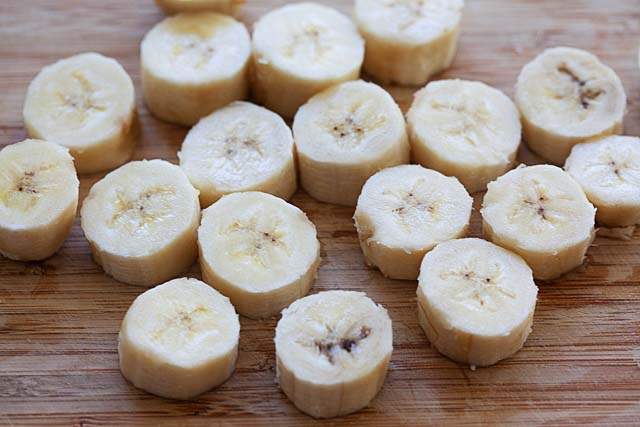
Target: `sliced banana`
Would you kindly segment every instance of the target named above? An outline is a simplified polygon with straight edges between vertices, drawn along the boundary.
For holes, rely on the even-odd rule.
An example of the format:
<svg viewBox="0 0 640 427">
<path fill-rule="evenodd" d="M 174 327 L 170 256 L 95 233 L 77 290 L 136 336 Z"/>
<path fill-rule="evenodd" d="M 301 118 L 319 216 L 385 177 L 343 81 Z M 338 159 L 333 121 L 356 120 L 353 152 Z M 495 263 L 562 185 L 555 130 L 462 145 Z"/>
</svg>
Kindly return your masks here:
<svg viewBox="0 0 640 427">
<path fill-rule="evenodd" d="M 521 139 L 521 127 L 519 113 L 512 101 L 503 92 L 479 82 L 456 80 L 442 80 L 429 83 L 426 87 L 416 93 L 413 103 L 407 115 L 407 122 L 413 159 L 424 166 L 439 171 L 446 175 L 457 177 L 470 193 L 486 190 L 487 184 L 513 167 L 516 155 Z"/>
<path fill-rule="evenodd" d="M 200 250 L 200 265 L 204 280 L 230 298 L 240 315 L 256 319 L 274 316 L 293 301 L 307 294 L 315 280 L 320 260 L 320 246 L 315 227 L 301 210 L 279 198 L 265 193 L 255 192 L 227 194 L 203 212 L 202 223 L 198 231 L 198 243 Z"/>
<path fill-rule="evenodd" d="M 197 190 L 193 188 L 184 172 L 179 167 L 162 160 L 131 162 L 108 174 L 92 187 L 81 208 L 81 226 L 90 244 L 94 259 L 110 275 L 121 282 L 143 286 L 153 286 L 175 277 L 189 268 L 194 262 L 197 255 L 197 229 L 200 217 L 200 209 Z"/>
<path fill-rule="evenodd" d="M 266 109 L 250 103 L 237 101 L 200 120 L 196 126 L 191 129 L 182 145 L 182 151 L 178 154 L 180 164 L 192 183 L 200 192 L 200 200 L 203 207 L 209 206 L 223 195 L 233 192 L 255 190 L 273 194 L 284 199 L 289 199 L 296 190 L 297 182 L 294 158 L 294 148 L 291 130 L 278 115 Z"/>
<path fill-rule="evenodd" d="M 523 68 L 518 78 L 516 89 L 516 102 L 522 116 L 524 138 L 530 148 L 545 159 L 557 165 L 562 165 L 575 144 L 591 139 L 621 133 L 623 129 L 623 117 L 626 111 L 626 96 L 621 82 L 615 71 L 603 64 L 595 55 L 582 50 L 564 47 L 559 47 L 546 50 Z"/>
<path fill-rule="evenodd" d="M 134 87 L 131 79 L 122 66 L 115 60 L 96 53 L 83 53 L 59 61 L 43 68 L 30 84 L 27 92 L 23 110 L 25 126 L 30 137 L 42 139 L 68 147 L 75 161 L 75 167 L 79 173 L 90 173 L 115 168 L 130 159 L 137 142 L 137 120 Z"/>
<path fill-rule="evenodd" d="M 219 385 L 229 378 L 235 368 L 238 349 L 240 325 L 238 317 L 229 299 L 199 280 L 180 278 L 168 282 L 146 291 L 136 298 L 124 317 L 118 339 L 118 351 L 122 375 L 137 387 L 153 394 L 172 399 L 190 399 Z"/>
<path fill-rule="evenodd" d="M 531 268 L 536 279 L 547 280 L 556 278 L 582 264 L 586 252 L 594 237 L 595 209 L 589 202 L 583 190 L 571 176 L 558 167 L 547 165 L 522 166 L 509 172 L 488 185 L 481 210 L 484 233 L 493 242 L 522 256 Z"/>
<path fill-rule="evenodd" d="M 56 253 L 70 232 L 77 211 L 79 183 L 73 163 L 73 159 L 66 148 L 46 141 L 28 139 L 15 144 L 6 146 L 0 151 L 0 254 L 11 259 L 25 261 L 46 259 Z"/>
<path fill-rule="evenodd" d="M 155 0 L 156 4 L 167 14 L 174 14 L 184 12 L 215 12 L 233 15 L 237 15 L 245 1 L 246 0 Z"/>
<path fill-rule="evenodd" d="M 468 229 L 473 201 L 465 189 L 456 178 L 446 177 L 438 172 L 424 168 L 418 165 L 404 165 L 382 170 L 371 177 L 366 183 L 359 198 L 354 218 L 362 250 L 368 263 L 380 269 L 384 276 L 396 279 L 415 280 L 418 276 L 421 262 L 424 255 L 440 242 L 465 236 Z"/>
<path fill-rule="evenodd" d="M 299 107 L 313 95 L 328 87 L 341 82 L 358 78 L 364 55 L 364 43 L 352 21 L 348 17 L 333 9 L 316 3 L 295 3 L 274 10 L 261 17 L 254 25 L 253 40 L 253 64 L 252 85 L 253 95 L 261 104 L 287 118 L 293 117 Z"/>
<path fill-rule="evenodd" d="M 275 342 L 277 369 L 277 378 L 281 388 L 298 409 L 316 418 L 327 418 L 349 414 L 367 406 L 380 390 L 384 382 L 392 352 L 392 323 L 385 309 L 360 292 L 340 291 L 327 291 L 300 299 L 284 310 L 276 328 Z"/>
<path fill-rule="evenodd" d="M 464 0 L 356 0 L 354 20 L 366 42 L 366 51 L 363 68 L 366 73 L 383 83 L 396 83 L 408 85 L 424 85 L 431 76 L 444 70 L 451 65 L 456 51 L 462 11 L 464 4 Z"/>
<path fill-rule="evenodd" d="M 402 112 L 389 93 L 377 85 L 359 80 L 336 85 L 312 97 L 296 114 L 293 124 L 293 134 L 297 151 L 301 186 L 313 197 L 320 201 L 351 206 L 355 206 L 362 187 L 368 178 L 381 169 L 409 162 L 409 144 Z"/>
<path fill-rule="evenodd" d="M 186 13 L 168 17 L 152 28 L 145 36 L 141 45 L 141 71 L 143 95 L 147 106 L 152 114 L 163 120 L 189 126 L 194 124 L 201 118 L 234 100 L 244 99 L 248 94 L 248 70 L 251 47 L 249 33 L 244 25 L 229 16 L 215 13 Z"/>
<path fill-rule="evenodd" d="M 640 138 L 627 136 L 611 136 L 597 141 L 582 143 L 574 146 L 565 164 L 565 169 L 582 187 L 591 203 L 597 208 L 596 219 L 598 223 L 608 227 L 623 227 L 632 226 L 640 223 Z"/>
<path fill-rule="evenodd" d="M 441 353 L 458 362 L 475 366 L 488 366 L 514 354 L 521 349 L 531 331 L 538 289 L 534 282 L 531 269 L 520 256 L 484 240 L 475 238 L 466 238 L 441 243 L 424 257 L 421 266 L 417 293 L 419 321 L 431 344 Z"/>
</svg>

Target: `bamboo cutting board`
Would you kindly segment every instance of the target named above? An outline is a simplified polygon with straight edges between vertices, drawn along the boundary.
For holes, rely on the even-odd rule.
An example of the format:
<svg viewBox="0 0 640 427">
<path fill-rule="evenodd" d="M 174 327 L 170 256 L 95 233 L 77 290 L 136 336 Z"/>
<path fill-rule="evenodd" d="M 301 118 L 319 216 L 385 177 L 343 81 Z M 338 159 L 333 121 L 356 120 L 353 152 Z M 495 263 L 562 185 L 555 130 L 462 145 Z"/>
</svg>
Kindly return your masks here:
<svg viewBox="0 0 640 427">
<path fill-rule="evenodd" d="M 106 425 L 255 426 L 350 425 L 376 426 L 459 425 L 640 425 L 640 232 L 629 242 L 598 238 L 589 251 L 585 266 L 552 283 L 541 285 L 533 332 L 522 351 L 493 367 L 472 371 L 439 355 L 429 345 L 417 322 L 415 293 L 416 283 L 387 280 L 365 266 L 351 218 L 352 209 L 317 203 L 300 191 L 292 200 L 316 223 L 322 245 L 322 263 L 313 292 L 331 289 L 363 290 L 388 309 L 394 323 L 394 352 L 386 385 L 369 408 L 348 417 L 320 422 L 299 413 L 275 385 L 273 336 L 276 320 L 254 321 L 242 318 L 239 361 L 234 376 L 221 387 L 191 402 L 170 401 L 152 396 L 130 386 L 119 374 L 116 342 L 121 318 L 141 289 L 112 281 L 93 262 L 78 221 L 60 253 L 44 262 L 21 263 L 0 259 L 0 425 Z M 485 81 L 511 95 L 519 69 L 546 46 L 569 45 L 591 50 L 620 74 L 629 99 L 625 132 L 640 136 L 640 72 L 637 65 L 640 40 L 640 0 L 467 0 L 459 53 L 452 68 L 444 76 Z M 140 94 L 139 43 L 144 34 L 163 16 L 150 0 L 1 0 L 0 13 L 0 146 L 25 138 L 20 112 L 28 83 L 43 65 L 79 52 L 93 50 L 118 59 L 132 76 Z M 139 96 L 138 105 L 144 132 L 134 158 L 163 158 L 174 162 L 187 129 L 157 121 L 148 114 Z M 248 25 L 267 10 L 288 2 L 280 0 L 248 0 L 242 18 Z M 415 89 L 389 88 L 405 111 Z M 471 236 L 480 236 L 479 197 L 475 199 Z M 81 198 L 101 175 L 92 175 L 81 178 Z M 351 0 L 320 1 L 349 13 Z M 520 156 L 522 161 L 537 162 L 524 148 Z M 188 275 L 199 278 L 199 269 L 194 266 Z"/>
</svg>

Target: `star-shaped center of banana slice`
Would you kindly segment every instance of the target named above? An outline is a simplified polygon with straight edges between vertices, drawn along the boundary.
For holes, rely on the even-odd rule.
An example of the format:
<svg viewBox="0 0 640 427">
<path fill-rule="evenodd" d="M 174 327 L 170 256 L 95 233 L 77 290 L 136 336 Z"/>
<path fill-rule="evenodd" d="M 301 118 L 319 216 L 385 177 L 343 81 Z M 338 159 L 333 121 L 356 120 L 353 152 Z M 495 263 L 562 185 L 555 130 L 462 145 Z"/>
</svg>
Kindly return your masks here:
<svg viewBox="0 0 640 427">
<path fill-rule="evenodd" d="M 162 342 L 165 338 L 171 340 L 178 338 L 183 341 L 191 339 L 199 331 L 201 324 L 201 320 L 209 311 L 205 306 L 198 306 L 190 310 L 178 305 L 174 303 L 174 311 L 173 315 L 165 316 L 163 320 L 151 334 L 151 340 L 158 342 Z"/>
<path fill-rule="evenodd" d="M 426 0 L 389 0 L 384 5 L 384 6 L 393 10 L 393 14 L 399 18 L 396 23 L 399 31 L 404 31 L 406 30 L 417 22 L 425 17 L 423 10 Z"/>
<path fill-rule="evenodd" d="M 53 163 L 49 164 L 44 164 L 36 166 L 32 165 L 26 166 L 19 163 L 13 163 L 10 167 L 0 171 L 0 187 L 3 187 L 0 195 L 0 199 L 6 207 L 18 207 L 24 210 L 32 207 L 43 194 L 56 186 L 54 182 L 42 178 L 41 174 L 52 170 L 60 166 Z"/>
<path fill-rule="evenodd" d="M 209 40 L 197 34 L 188 34 L 182 36 L 174 46 L 172 52 L 174 61 L 179 61 L 184 64 L 186 63 L 193 68 L 198 69 L 209 63 L 216 51 L 214 47 L 211 45 Z"/>
<path fill-rule="evenodd" d="M 356 332 L 349 333 L 342 337 L 338 338 L 333 328 L 327 325 L 327 331 L 330 337 L 320 340 L 314 340 L 313 345 L 320 355 L 326 357 L 330 364 L 335 364 L 335 358 L 338 352 L 345 352 L 351 354 L 354 349 L 358 346 L 360 342 L 370 336 L 371 332 L 371 328 L 367 326 L 363 326 Z"/>
<path fill-rule="evenodd" d="M 110 103 L 100 97 L 99 91 L 95 87 L 81 71 L 75 71 L 70 74 L 72 78 L 69 82 L 70 86 L 57 93 L 62 108 L 57 111 L 57 115 L 66 114 L 72 114 L 80 123 L 87 119 L 87 114 L 93 111 L 106 111 Z"/>
<path fill-rule="evenodd" d="M 452 281 L 456 289 L 453 293 L 453 299 L 471 309 L 478 310 L 485 310 L 493 312 L 497 311 L 505 298 L 515 299 L 515 294 L 507 288 L 500 284 L 503 274 L 501 266 L 497 265 L 485 265 L 471 259 L 462 269 L 454 271 L 449 271 L 441 274 L 441 278 L 445 280 Z"/>
<path fill-rule="evenodd" d="M 291 41 L 284 49 L 284 55 L 288 57 L 292 57 L 296 56 L 297 51 L 303 49 L 311 52 L 311 58 L 321 58 L 331 47 L 322 35 L 329 30 L 315 23 L 306 22 L 301 25 L 301 29 L 292 35 Z"/>
<path fill-rule="evenodd" d="M 146 190 L 134 198 L 128 198 L 123 191 L 117 192 L 114 211 L 111 221 L 111 225 L 125 228 L 132 234 L 143 232 L 147 229 L 150 224 L 160 222 L 165 218 L 171 214 L 172 210 L 171 204 L 172 200 L 171 196 L 175 195 L 175 189 L 168 187 L 154 187 Z"/>
<path fill-rule="evenodd" d="M 565 76 L 571 84 L 570 88 L 568 92 L 561 92 L 556 95 L 562 97 L 571 96 L 575 97 L 577 101 L 584 110 L 588 109 L 591 104 L 597 103 L 596 99 L 605 93 L 605 90 L 601 88 L 595 87 L 589 84 L 591 80 L 590 79 L 582 78 L 567 65 L 563 64 L 557 69 L 561 76 Z"/>
<path fill-rule="evenodd" d="M 233 248 L 232 256 L 248 258 L 257 263 L 264 268 L 268 268 L 275 263 L 282 255 L 289 256 L 289 249 L 283 239 L 284 233 L 280 230 L 281 220 L 275 219 L 269 222 L 254 215 L 247 220 L 239 220 L 235 221 L 223 231 L 228 235 Z"/>
</svg>

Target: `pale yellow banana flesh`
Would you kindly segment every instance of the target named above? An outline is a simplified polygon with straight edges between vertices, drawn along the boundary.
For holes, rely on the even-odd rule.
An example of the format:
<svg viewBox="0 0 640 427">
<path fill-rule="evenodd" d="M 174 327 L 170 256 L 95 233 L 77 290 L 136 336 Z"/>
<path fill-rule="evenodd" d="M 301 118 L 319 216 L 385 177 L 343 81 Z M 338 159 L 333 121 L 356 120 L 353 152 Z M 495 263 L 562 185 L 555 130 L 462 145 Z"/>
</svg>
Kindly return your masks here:
<svg viewBox="0 0 640 427">
<path fill-rule="evenodd" d="M 229 16 L 215 13 L 183 13 L 166 18 L 150 30 L 141 43 L 141 60 L 142 86 L 145 102 L 151 113 L 163 120 L 189 126 L 195 124 L 201 118 L 233 101 L 246 98 L 248 91 L 248 68 L 251 49 L 248 31 L 244 25 Z"/>
<path fill-rule="evenodd" d="M 79 183 L 73 163 L 73 159 L 66 148 L 46 141 L 29 139 L 4 147 L 0 152 L 0 254 L 11 259 L 24 261 L 45 259 L 56 253 L 70 232 L 77 209 Z"/>
<path fill-rule="evenodd" d="M 180 278 L 170 281 L 147 291 L 136 298 L 124 317 L 118 339 L 118 352 L 122 375 L 137 387 L 154 394 L 171 399 L 190 399 L 217 386 L 226 380 L 234 370 L 237 356 L 240 326 L 237 314 L 228 299 L 204 283 L 195 279 Z"/>
<path fill-rule="evenodd" d="M 458 180 L 417 165 L 404 165 L 382 170 L 370 178 L 365 185 L 359 198 L 354 217 L 362 250 L 368 263 L 377 267 L 387 277 L 395 279 L 414 280 L 418 277 L 420 264 L 424 255 L 440 242 L 465 236 L 468 229 L 473 200 Z"/>
<path fill-rule="evenodd" d="M 327 418 L 349 414 L 368 405 L 383 385 L 392 351 L 392 324 L 386 310 L 369 299 L 364 293 L 344 291 L 327 291 L 300 299 L 284 310 L 276 328 L 275 344 L 276 348 L 277 376 L 280 387 L 298 409 L 316 418 Z"/>
<path fill-rule="evenodd" d="M 200 217 L 200 209 L 197 190 L 193 188 L 184 172 L 179 167 L 162 160 L 131 162 L 108 174 L 94 185 L 85 199 L 81 210 L 82 228 L 91 247 L 95 261 L 102 266 L 105 272 L 121 282 L 142 286 L 152 286 L 175 277 L 190 267 L 197 257 L 197 229 Z"/>
</svg>

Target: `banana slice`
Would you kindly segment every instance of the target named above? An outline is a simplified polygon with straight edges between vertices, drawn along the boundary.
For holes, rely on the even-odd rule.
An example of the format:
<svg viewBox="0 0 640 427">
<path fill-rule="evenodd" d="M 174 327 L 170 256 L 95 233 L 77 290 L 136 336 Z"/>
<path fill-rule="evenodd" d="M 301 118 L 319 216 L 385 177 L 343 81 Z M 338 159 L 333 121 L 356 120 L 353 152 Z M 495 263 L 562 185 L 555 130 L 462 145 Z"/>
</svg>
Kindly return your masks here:
<svg viewBox="0 0 640 427">
<path fill-rule="evenodd" d="M 192 183 L 200 192 L 200 200 L 203 207 L 209 206 L 223 195 L 233 192 L 255 190 L 273 194 L 284 199 L 289 199 L 296 190 L 297 182 L 294 158 L 294 149 L 291 131 L 284 121 L 276 114 L 266 109 L 247 102 L 237 101 L 213 113 L 200 121 L 188 134 L 178 155 L 180 164 Z"/>
<path fill-rule="evenodd" d="M 413 159 L 424 166 L 458 178 L 470 193 L 485 190 L 488 183 L 512 168 L 521 139 L 521 127 L 519 113 L 512 101 L 503 93 L 480 82 L 456 80 L 443 80 L 430 83 L 424 88 L 416 93 L 413 103 L 407 115 L 407 121 Z"/>
<path fill-rule="evenodd" d="M 640 138 L 625 136 L 611 136 L 598 141 L 582 143 L 574 146 L 565 164 L 565 169 L 582 187 L 591 203 L 597 208 L 596 221 L 600 224 L 610 227 L 623 227 L 632 226 L 640 223 Z"/>
<path fill-rule="evenodd" d="M 228 299 L 201 281 L 194 279 L 180 278 L 168 282 L 146 291 L 136 298 L 124 317 L 118 339 L 118 350 L 122 375 L 135 386 L 153 394 L 172 399 L 190 399 L 219 385 L 229 378 L 235 368 L 238 349 L 240 325 L 238 316 Z"/>
<path fill-rule="evenodd" d="M 553 279 L 582 264 L 586 252 L 594 237 L 595 209 L 589 202 L 584 192 L 573 178 L 561 169 L 550 165 L 521 166 L 490 183 L 481 208 L 484 233 L 493 242 L 522 256 L 531 268 L 536 279 L 546 280 Z"/>
<path fill-rule="evenodd" d="M 359 80 L 334 86 L 312 97 L 296 114 L 293 124 L 293 134 L 298 156 L 301 185 L 311 196 L 321 201 L 350 206 L 355 206 L 362 187 L 368 178 L 379 170 L 409 162 L 409 144 L 402 112 L 391 96 L 379 86 Z"/>
<path fill-rule="evenodd" d="M 184 12 L 215 12 L 233 15 L 237 15 L 245 1 L 246 0 L 155 0 L 156 4 L 167 14 L 174 14 Z"/>
<path fill-rule="evenodd" d="M 366 183 L 359 198 L 354 218 L 362 250 L 368 263 L 380 269 L 384 276 L 396 279 L 414 280 L 418 277 L 420 264 L 424 255 L 440 242 L 464 236 L 468 230 L 473 201 L 465 189 L 456 178 L 444 176 L 438 172 L 424 168 L 418 165 L 404 165 L 382 170 L 370 178 Z"/>
<path fill-rule="evenodd" d="M 198 231 L 198 243 L 200 250 L 200 264 L 204 280 L 230 298 L 240 315 L 256 319 L 274 316 L 293 301 L 307 294 L 315 280 L 320 260 L 320 248 L 315 227 L 301 210 L 274 196 L 258 192 L 246 192 L 226 195 L 203 212 L 202 223 Z"/>
<path fill-rule="evenodd" d="M 46 259 L 56 253 L 70 232 L 75 217 L 78 201 L 79 182 L 73 164 L 73 159 L 66 148 L 46 141 L 28 139 L 15 144 L 6 146 L 0 151 L 0 254 L 11 259 L 25 261 Z"/>
<path fill-rule="evenodd" d="M 516 353 L 523 345 L 531 331 L 538 289 L 534 282 L 531 269 L 520 256 L 481 239 L 467 238 L 443 242 L 424 257 L 421 265 L 418 290 L 417 289 L 419 321 L 429 340 L 439 352 L 458 362 L 475 366 L 489 366 Z"/>
<path fill-rule="evenodd" d="M 268 108 L 288 118 L 293 117 L 299 107 L 313 95 L 328 87 L 338 83 L 358 78 L 364 55 L 364 43 L 352 21 L 346 16 L 331 8 L 314 3 L 297 3 L 278 8 L 261 17 L 254 25 L 253 40 L 253 61 L 252 88 L 254 97 Z"/>
<path fill-rule="evenodd" d="M 546 50 L 523 68 L 518 78 L 516 89 L 516 102 L 521 113 L 525 140 L 531 149 L 549 161 L 557 165 L 562 165 L 575 144 L 591 139 L 621 133 L 623 129 L 623 119 L 626 109 L 626 96 L 621 81 L 614 71 L 605 65 L 595 55 L 582 50 L 564 47 L 559 47 Z"/>
<path fill-rule="evenodd" d="M 251 47 L 248 31 L 244 25 L 229 16 L 215 13 L 195 13 L 193 14 L 179 14 L 165 19 L 151 29 L 144 38 L 141 45 L 141 71 L 143 93 L 146 104 L 152 114 L 163 120 L 189 126 L 194 124 L 201 118 L 232 101 L 246 98 L 248 94 L 248 70 Z"/>
<path fill-rule="evenodd" d="M 108 174 L 93 186 L 84 201 L 81 211 L 81 226 L 90 245 L 95 261 L 102 266 L 105 272 L 121 282 L 143 286 L 153 286 L 175 277 L 190 267 L 197 257 L 197 229 L 200 217 L 200 209 L 197 190 L 192 187 L 183 171 L 179 167 L 162 160 L 131 162 Z"/>
<path fill-rule="evenodd" d="M 431 76 L 444 70 L 451 65 L 457 48 L 458 36 L 464 0 L 355 0 L 355 21 L 366 42 L 366 50 L 363 68 L 366 73 L 385 84 L 396 83 L 407 85 L 424 85 Z"/>
<path fill-rule="evenodd" d="M 122 66 L 115 60 L 96 53 L 83 53 L 59 61 L 43 68 L 30 84 L 27 92 L 23 110 L 24 123 L 29 136 L 57 143 L 68 147 L 75 161 L 75 167 L 79 173 L 91 173 L 114 168 L 129 160 L 137 143 L 137 120 L 134 87 L 131 79 Z"/>
<path fill-rule="evenodd" d="M 392 352 L 392 323 L 385 309 L 360 292 L 340 291 L 327 291 L 300 299 L 284 310 L 276 328 L 275 338 L 277 378 L 281 388 L 298 409 L 316 418 L 328 418 L 352 413 L 368 405 L 381 388 L 384 382 Z"/>
</svg>

